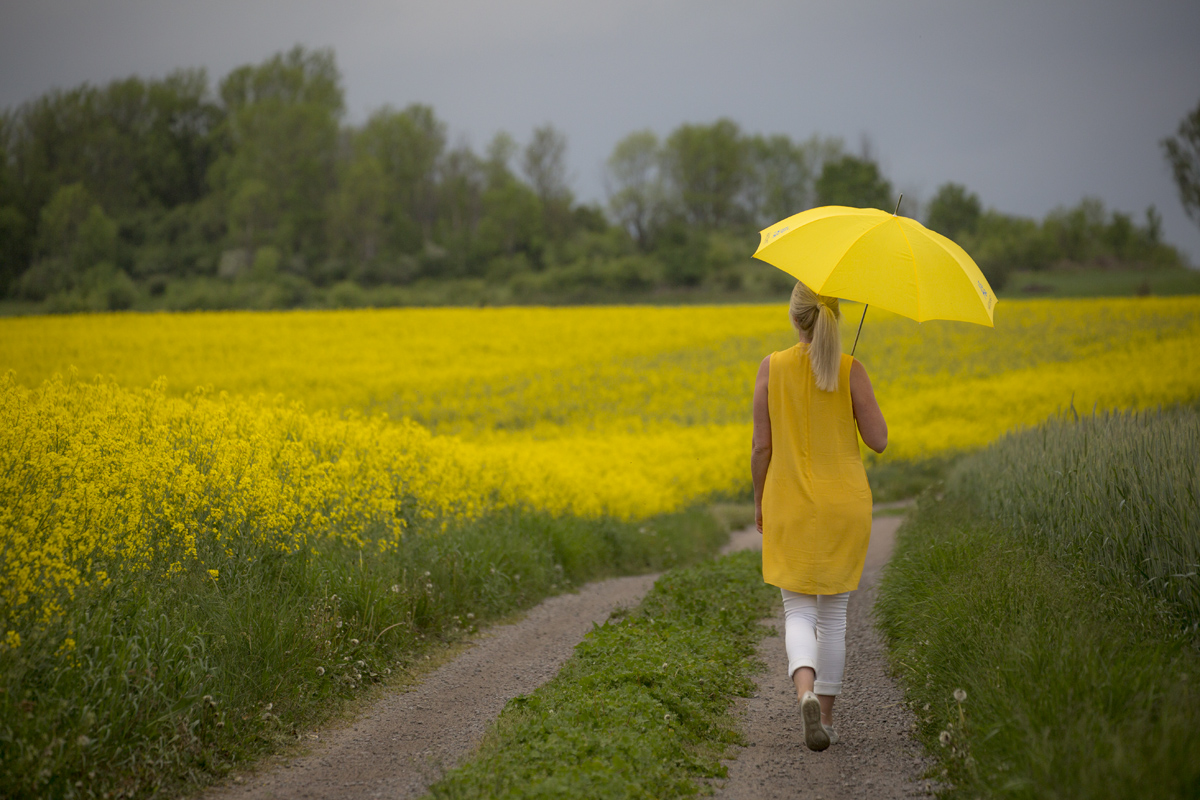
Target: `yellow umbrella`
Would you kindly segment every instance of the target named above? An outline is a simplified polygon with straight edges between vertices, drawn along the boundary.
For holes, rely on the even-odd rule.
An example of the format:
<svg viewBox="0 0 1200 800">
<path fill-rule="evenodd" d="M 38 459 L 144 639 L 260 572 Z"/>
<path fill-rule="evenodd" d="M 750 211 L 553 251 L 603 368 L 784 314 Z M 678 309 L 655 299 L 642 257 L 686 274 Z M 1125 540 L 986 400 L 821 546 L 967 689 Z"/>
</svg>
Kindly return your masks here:
<svg viewBox="0 0 1200 800">
<path fill-rule="evenodd" d="M 920 322 L 933 319 L 965 321 L 992 327 L 996 296 L 977 265 L 958 244 L 912 219 L 876 209 L 835 206 L 823 206 L 796 214 L 761 231 L 761 241 L 754 256 L 797 278 L 819 294 L 875 305 Z"/>
</svg>

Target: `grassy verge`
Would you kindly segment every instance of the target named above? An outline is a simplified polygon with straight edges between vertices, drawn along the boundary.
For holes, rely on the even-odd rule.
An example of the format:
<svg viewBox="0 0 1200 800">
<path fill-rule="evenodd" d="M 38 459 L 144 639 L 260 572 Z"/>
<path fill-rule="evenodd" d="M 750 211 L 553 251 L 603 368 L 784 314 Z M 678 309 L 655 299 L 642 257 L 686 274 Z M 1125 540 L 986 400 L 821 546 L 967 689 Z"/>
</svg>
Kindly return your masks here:
<svg viewBox="0 0 1200 800">
<path fill-rule="evenodd" d="M 1185 566 L 1196 535 L 1194 508 L 1198 495 L 1191 431 L 1195 410 L 1056 422 L 1008 439 L 964 461 L 951 476 L 944 501 L 927 496 L 904 528 L 882 583 L 877 609 L 895 666 L 918 718 L 920 736 L 940 762 L 939 771 L 951 797 L 1200 797 L 1200 655 L 1193 616 Z"/>
<path fill-rule="evenodd" d="M 739 740 L 729 709 L 733 696 L 751 692 L 752 652 L 766 629 L 756 623 L 771 610 L 777 591 L 763 585 L 757 553 L 739 553 L 722 559 L 671 572 L 660 579 L 638 609 L 593 630 L 554 679 L 532 694 L 511 700 L 473 760 L 449 773 L 431 792 L 434 798 L 515 797 L 680 797 L 697 793 L 697 778 L 725 775 L 718 759 L 727 745 Z"/>
<path fill-rule="evenodd" d="M 632 524 L 605 519 L 591 521 L 512 511 L 437 535 L 407 535 L 395 551 L 380 554 L 327 542 L 306 553 L 262 560 L 252 569 L 222 573 L 219 581 L 185 575 L 172 580 L 114 583 L 73 603 L 67 618 L 49 634 L 16 647 L 0 647 L 0 797 L 136 797 L 171 793 L 209 781 L 297 737 L 373 684 L 386 681 L 437 644 L 465 636 L 481 623 L 533 605 L 546 596 L 599 577 L 667 568 L 709 555 L 725 538 L 725 530 L 707 511 L 695 510 Z"/>
</svg>

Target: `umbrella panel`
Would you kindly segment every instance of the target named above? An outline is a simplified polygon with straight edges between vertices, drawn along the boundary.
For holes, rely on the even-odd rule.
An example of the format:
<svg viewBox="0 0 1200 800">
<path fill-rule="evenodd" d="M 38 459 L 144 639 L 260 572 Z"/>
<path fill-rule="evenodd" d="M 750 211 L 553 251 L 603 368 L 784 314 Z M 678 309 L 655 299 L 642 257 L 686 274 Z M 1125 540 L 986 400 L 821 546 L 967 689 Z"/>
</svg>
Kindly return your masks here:
<svg viewBox="0 0 1200 800">
<path fill-rule="evenodd" d="M 991 327 L 995 297 L 978 267 L 956 243 L 912 220 L 876 210 L 827 207 L 796 215 L 763 231 L 757 257 L 797 278 L 821 294 L 867 303 L 921 321 L 932 319 L 962 320 Z"/>
</svg>

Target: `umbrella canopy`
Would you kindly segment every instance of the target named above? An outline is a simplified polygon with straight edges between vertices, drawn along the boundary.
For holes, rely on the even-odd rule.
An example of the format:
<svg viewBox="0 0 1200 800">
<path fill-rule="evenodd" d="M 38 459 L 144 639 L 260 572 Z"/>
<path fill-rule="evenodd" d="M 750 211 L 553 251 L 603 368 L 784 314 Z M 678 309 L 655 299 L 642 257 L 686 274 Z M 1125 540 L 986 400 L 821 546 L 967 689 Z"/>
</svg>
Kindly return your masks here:
<svg viewBox="0 0 1200 800">
<path fill-rule="evenodd" d="M 876 306 L 919 321 L 935 319 L 964 321 L 992 327 L 996 296 L 977 265 L 963 249 L 948 238 L 924 227 L 918 221 L 879 210 L 825 205 L 796 214 L 761 231 L 761 241 L 754 257 L 785 271 L 820 294 Z"/>
</svg>

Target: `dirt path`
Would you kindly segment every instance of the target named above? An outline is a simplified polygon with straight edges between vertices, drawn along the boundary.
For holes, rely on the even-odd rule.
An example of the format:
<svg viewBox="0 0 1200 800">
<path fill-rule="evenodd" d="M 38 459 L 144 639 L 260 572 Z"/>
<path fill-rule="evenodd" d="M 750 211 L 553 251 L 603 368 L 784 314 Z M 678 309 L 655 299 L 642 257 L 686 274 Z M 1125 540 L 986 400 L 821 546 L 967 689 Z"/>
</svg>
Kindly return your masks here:
<svg viewBox="0 0 1200 800">
<path fill-rule="evenodd" d="M 412 690 L 387 696 L 346 727 L 322 732 L 309 755 L 263 766 L 243 783 L 227 783 L 206 793 L 205 800 L 289 798 L 419 798 L 442 773 L 472 752 L 509 699 L 532 691 L 555 675 L 593 624 L 604 622 L 616 607 L 637 605 L 658 575 L 616 578 L 584 586 L 578 593 L 549 598 L 516 623 L 493 627 L 456 659 L 436 669 Z M 755 744 L 739 753 L 723 791 L 730 797 L 794 797 L 800 780 L 811 782 L 822 798 L 850 796 L 865 787 L 878 797 L 903 796 L 921 765 L 905 733 L 908 722 L 899 707 L 884 707 L 899 700 L 899 693 L 884 673 L 881 649 L 867 618 L 873 593 L 869 589 L 851 596 L 846 698 L 839 701 L 838 718 L 845 742 L 822 754 L 802 754 L 794 692 L 788 688 L 782 638 L 768 638 L 759 653 L 773 669 L 760 683 L 759 695 L 742 706 L 749 738 Z M 870 587 L 888 554 L 898 518 L 880 518 L 874 527 L 863 584 Z M 733 534 L 722 552 L 761 548 L 761 537 L 753 528 Z"/>
<path fill-rule="evenodd" d="M 822 753 L 808 752 L 803 743 L 803 730 L 794 686 L 788 677 L 781 612 L 772 622 L 780 636 L 764 639 L 758 653 L 769 671 L 758 678 L 758 694 L 738 703 L 749 747 L 739 748 L 728 765 L 730 776 L 716 795 L 728 800 L 784 798 L 901 798 L 930 793 L 930 785 L 920 777 L 927 765 L 920 746 L 908 735 L 912 716 L 902 702 L 903 694 L 887 672 L 883 644 L 875 630 L 871 613 L 881 568 L 889 558 L 901 517 L 876 517 L 860 589 L 852 594 L 848 609 L 847 660 L 844 690 L 836 703 L 834 719 L 841 741 Z M 744 541 L 761 547 L 756 531 Z"/>
<path fill-rule="evenodd" d="M 584 586 L 577 594 L 560 595 L 542 602 L 517 623 L 493 627 L 460 656 L 436 670 L 410 691 L 387 696 L 346 728 L 325 732 L 310 754 L 276 766 L 267 766 L 241 784 L 229 783 L 208 793 L 205 798 L 331 798 L 417 798 L 450 766 L 472 751 L 510 698 L 530 692 L 554 676 L 594 623 L 603 623 L 617 606 L 635 606 L 658 578 L 657 574 L 613 579 Z"/>
</svg>

